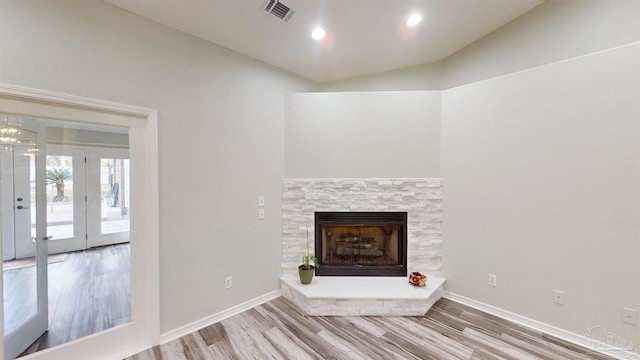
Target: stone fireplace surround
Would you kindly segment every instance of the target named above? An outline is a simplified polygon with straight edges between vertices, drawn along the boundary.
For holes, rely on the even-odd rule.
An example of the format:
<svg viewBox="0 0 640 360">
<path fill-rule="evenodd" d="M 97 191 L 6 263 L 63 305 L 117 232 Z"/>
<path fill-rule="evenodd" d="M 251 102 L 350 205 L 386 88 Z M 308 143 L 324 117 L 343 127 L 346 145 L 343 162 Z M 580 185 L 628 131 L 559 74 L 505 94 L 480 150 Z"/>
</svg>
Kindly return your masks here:
<svg viewBox="0 0 640 360">
<path fill-rule="evenodd" d="M 282 272 L 281 285 L 283 296 L 293 302 L 309 315 L 423 315 L 440 296 L 444 281 L 441 276 L 442 238 L 442 181 L 438 178 L 409 178 L 369 179 L 285 179 L 283 183 L 282 230 Z M 316 277 L 310 285 L 301 285 L 298 279 L 297 268 L 307 250 L 306 231 L 308 226 L 310 253 L 314 254 L 314 215 L 316 211 L 406 211 L 408 216 L 407 229 L 408 234 L 407 253 L 408 273 L 418 271 L 429 276 L 426 288 L 412 289 L 406 277 L 388 278 L 356 278 L 338 279 L 326 276 Z M 345 293 L 344 288 L 350 289 L 351 293 Z"/>
</svg>

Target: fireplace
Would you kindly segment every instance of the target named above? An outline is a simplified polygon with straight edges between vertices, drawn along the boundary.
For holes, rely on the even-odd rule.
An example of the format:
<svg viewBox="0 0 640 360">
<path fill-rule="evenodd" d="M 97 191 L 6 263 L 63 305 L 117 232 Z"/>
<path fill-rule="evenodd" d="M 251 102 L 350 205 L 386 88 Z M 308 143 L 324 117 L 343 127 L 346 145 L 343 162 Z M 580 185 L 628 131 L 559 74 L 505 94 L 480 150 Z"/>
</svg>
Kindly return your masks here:
<svg viewBox="0 0 640 360">
<path fill-rule="evenodd" d="M 315 212 L 315 253 L 320 265 L 316 270 L 316 275 L 321 276 L 407 276 L 407 212 Z"/>
</svg>

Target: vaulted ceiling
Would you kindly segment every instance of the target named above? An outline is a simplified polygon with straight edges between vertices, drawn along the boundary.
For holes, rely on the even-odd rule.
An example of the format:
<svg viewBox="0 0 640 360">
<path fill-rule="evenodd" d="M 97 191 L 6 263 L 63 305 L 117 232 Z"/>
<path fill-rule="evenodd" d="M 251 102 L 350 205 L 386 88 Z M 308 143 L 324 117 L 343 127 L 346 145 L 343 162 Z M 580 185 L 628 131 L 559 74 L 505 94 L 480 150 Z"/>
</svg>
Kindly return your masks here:
<svg viewBox="0 0 640 360">
<path fill-rule="evenodd" d="M 447 57 L 541 4 L 543 0 L 274 0 L 103 0 L 107 3 L 299 75 L 318 82 L 325 82 L 439 61 Z M 321 26 L 327 34 L 322 40 L 312 40 L 311 31 Z M 419 14 L 423 20 L 413 28 L 405 23 L 411 14 Z M 264 9 L 285 10 L 287 21 Z"/>
</svg>

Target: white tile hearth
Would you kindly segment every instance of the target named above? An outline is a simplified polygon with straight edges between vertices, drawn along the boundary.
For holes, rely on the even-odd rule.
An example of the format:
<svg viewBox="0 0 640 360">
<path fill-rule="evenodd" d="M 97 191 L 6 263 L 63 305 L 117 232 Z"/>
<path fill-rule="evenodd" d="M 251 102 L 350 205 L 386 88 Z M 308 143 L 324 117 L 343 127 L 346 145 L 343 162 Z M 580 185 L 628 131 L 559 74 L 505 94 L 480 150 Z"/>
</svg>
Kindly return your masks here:
<svg viewBox="0 0 640 360">
<path fill-rule="evenodd" d="M 305 285 L 301 284 L 297 276 L 282 276 L 281 281 L 281 287 L 284 297 L 294 303 L 305 313 L 312 316 L 423 316 L 437 300 L 441 298 L 445 279 L 436 277 L 429 277 L 425 287 L 415 287 L 409 284 L 407 277 L 353 277 L 315 276 L 311 284 Z"/>
</svg>

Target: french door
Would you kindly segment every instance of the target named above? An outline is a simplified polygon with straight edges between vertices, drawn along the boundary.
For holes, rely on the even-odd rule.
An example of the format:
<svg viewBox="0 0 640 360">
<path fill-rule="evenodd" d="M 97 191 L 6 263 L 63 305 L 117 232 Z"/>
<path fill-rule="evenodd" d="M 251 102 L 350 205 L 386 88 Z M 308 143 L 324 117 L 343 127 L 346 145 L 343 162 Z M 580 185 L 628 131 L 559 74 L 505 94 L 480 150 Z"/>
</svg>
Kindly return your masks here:
<svg viewBox="0 0 640 360">
<path fill-rule="evenodd" d="M 85 195 L 86 191 L 85 151 L 80 149 L 49 145 L 47 148 L 46 161 L 47 187 L 46 191 L 47 205 L 47 233 L 51 238 L 48 249 L 50 254 L 75 251 L 86 249 L 87 240 L 86 209 Z"/>
<path fill-rule="evenodd" d="M 130 211 L 129 192 L 129 157 L 127 149 L 90 147 L 51 146 L 47 150 L 47 170 L 49 182 L 47 188 L 48 234 L 53 237 L 49 245 L 49 253 L 67 252 L 129 241 L 129 215 Z"/>
<path fill-rule="evenodd" d="M 88 239 L 88 247 L 94 247 L 120 243 L 129 242 L 130 232 L 130 165 L 128 149 L 108 148 L 88 148 L 87 153 L 87 193 L 88 209 L 87 213 Z"/>
<path fill-rule="evenodd" d="M 35 158 L 22 156 L 25 146 L 17 145 L 2 145 L 0 152 L 0 181 L 3 201 L 2 206 L 2 233 L 3 261 L 18 258 L 34 256 L 36 247 L 32 239 L 36 235 L 35 196 L 35 182 Z"/>
</svg>

